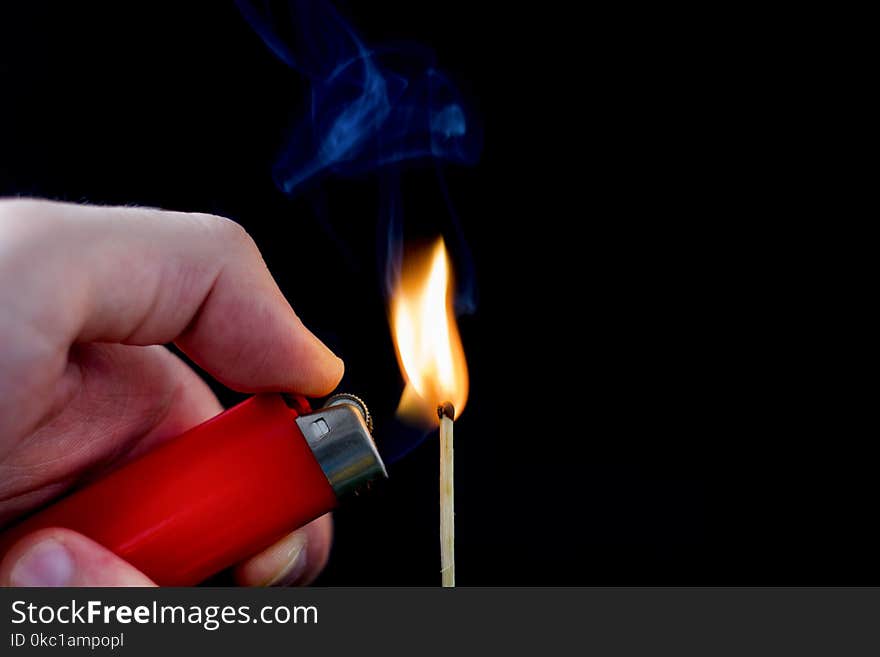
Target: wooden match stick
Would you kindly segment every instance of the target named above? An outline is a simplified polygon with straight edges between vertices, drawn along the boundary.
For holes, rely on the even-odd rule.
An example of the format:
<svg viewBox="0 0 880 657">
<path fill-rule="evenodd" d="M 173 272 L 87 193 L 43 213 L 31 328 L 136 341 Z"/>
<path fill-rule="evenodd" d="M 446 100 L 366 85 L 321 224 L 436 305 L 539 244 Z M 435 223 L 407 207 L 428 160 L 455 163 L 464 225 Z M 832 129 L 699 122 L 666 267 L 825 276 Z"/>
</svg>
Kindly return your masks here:
<svg viewBox="0 0 880 657">
<path fill-rule="evenodd" d="M 437 411 L 440 422 L 440 532 L 441 554 L 441 574 L 443 587 L 455 587 L 454 522 L 454 485 L 453 468 L 454 464 L 453 447 L 453 436 L 455 409 L 451 402 L 446 402 L 438 406 Z"/>
</svg>

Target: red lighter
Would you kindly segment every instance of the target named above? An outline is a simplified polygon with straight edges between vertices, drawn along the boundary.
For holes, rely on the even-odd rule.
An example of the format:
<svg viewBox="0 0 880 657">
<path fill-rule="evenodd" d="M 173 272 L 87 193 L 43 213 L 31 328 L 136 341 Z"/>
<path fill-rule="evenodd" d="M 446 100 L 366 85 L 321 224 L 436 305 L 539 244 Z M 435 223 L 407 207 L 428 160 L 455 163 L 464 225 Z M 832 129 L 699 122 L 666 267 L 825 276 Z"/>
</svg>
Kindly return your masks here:
<svg viewBox="0 0 880 657">
<path fill-rule="evenodd" d="M 256 395 L 28 518 L 2 536 L 0 556 L 22 535 L 46 527 L 67 527 L 92 538 L 138 568 L 160 585 L 185 586 L 194 584 L 262 550 L 281 537 L 335 507 L 340 496 L 356 490 L 377 476 L 388 476 L 371 436 L 371 420 L 364 402 L 351 395 L 335 395 L 320 410 L 312 412 L 304 399 L 272 394 Z"/>
</svg>

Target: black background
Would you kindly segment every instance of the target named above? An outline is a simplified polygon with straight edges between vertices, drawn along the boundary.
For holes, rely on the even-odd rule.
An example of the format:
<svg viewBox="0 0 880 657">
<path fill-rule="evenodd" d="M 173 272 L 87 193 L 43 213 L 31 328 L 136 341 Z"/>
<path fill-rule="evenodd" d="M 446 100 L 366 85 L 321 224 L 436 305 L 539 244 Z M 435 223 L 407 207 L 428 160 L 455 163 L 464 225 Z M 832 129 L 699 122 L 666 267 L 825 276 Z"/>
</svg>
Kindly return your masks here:
<svg viewBox="0 0 880 657">
<path fill-rule="evenodd" d="M 767 196 L 783 173 L 776 170 L 772 80 L 754 75 L 747 48 L 723 30 L 723 17 L 638 10 L 586 10 L 577 17 L 534 6 L 479 12 L 469 2 L 348 4 L 342 10 L 369 42 L 405 39 L 428 44 L 478 114 L 485 133 L 484 155 L 476 168 L 447 167 L 448 186 L 474 256 L 480 305 L 460 322 L 471 373 L 471 398 L 456 430 L 457 554 L 459 584 L 877 584 L 874 497 L 867 434 L 834 412 L 813 386 L 821 358 L 805 334 L 814 320 L 799 303 L 821 282 L 787 259 L 799 250 L 798 229 L 778 199 Z M 391 345 L 376 260 L 376 179 L 328 180 L 306 195 L 288 200 L 272 183 L 271 166 L 304 96 L 301 81 L 269 52 L 230 3 L 6 5 L 0 11 L 0 195 L 29 195 L 77 202 L 135 204 L 229 215 L 249 229 L 297 313 L 347 362 L 343 388 L 365 396 L 384 431 L 397 431 L 392 418 L 402 384 Z M 333 556 L 318 584 L 432 585 L 438 582 L 436 440 L 430 438 L 390 468 L 389 482 L 338 512 Z M 406 217 L 420 227 L 444 226 L 445 211 L 431 165 L 415 165 L 403 177 Z M 219 390 L 225 404 L 240 397 Z"/>
</svg>

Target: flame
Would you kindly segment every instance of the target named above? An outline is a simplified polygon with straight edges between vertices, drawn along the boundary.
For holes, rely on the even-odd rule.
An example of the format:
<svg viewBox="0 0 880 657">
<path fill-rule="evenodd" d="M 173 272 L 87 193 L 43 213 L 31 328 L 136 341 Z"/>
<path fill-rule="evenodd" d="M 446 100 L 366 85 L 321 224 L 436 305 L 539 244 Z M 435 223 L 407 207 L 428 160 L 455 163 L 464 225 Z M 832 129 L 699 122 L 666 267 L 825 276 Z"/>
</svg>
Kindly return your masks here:
<svg viewBox="0 0 880 657">
<path fill-rule="evenodd" d="M 436 407 L 449 400 L 455 407 L 456 417 L 460 416 L 466 404 L 468 393 L 468 377 L 466 361 L 452 306 L 451 267 L 443 240 L 439 239 L 426 257 L 408 259 L 404 265 L 403 272 L 392 296 L 391 321 L 398 361 L 407 384 L 397 410 L 400 416 L 411 421 L 437 424 Z"/>
</svg>

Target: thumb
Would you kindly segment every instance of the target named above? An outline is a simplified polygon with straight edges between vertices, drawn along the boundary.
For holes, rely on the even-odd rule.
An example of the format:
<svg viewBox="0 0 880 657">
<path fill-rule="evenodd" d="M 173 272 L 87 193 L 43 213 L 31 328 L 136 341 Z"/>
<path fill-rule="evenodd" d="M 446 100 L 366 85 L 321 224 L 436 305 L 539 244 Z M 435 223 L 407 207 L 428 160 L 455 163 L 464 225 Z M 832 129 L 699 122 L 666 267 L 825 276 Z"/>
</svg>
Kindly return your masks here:
<svg viewBox="0 0 880 657">
<path fill-rule="evenodd" d="M 102 546 L 82 535 L 67 529 L 53 528 L 38 531 L 22 539 L 11 548 L 0 563 L 0 585 L 26 587 L 94 587 L 117 586 L 139 587 L 155 585 L 148 577 Z"/>
</svg>

